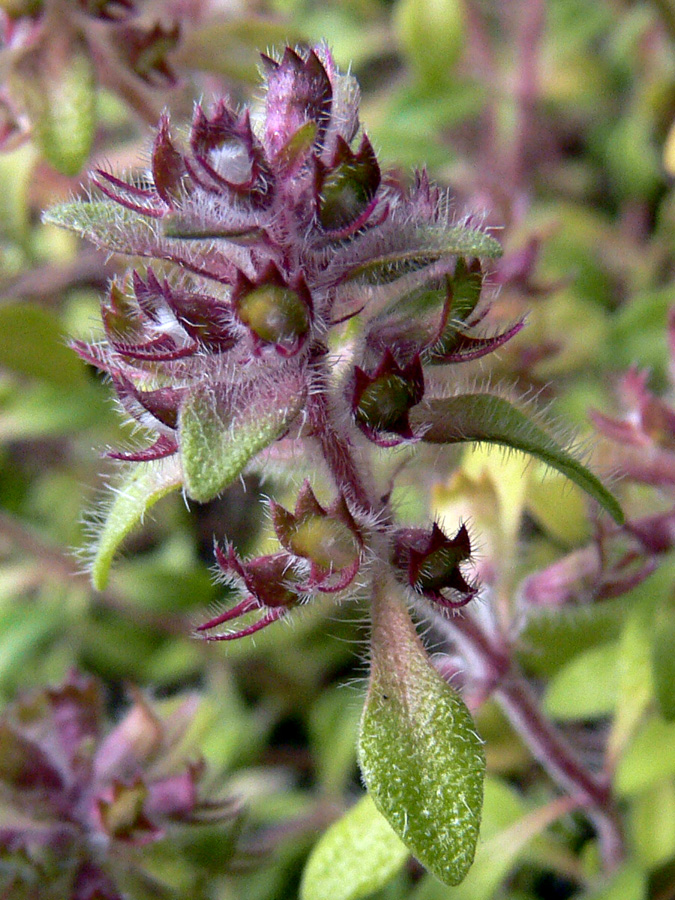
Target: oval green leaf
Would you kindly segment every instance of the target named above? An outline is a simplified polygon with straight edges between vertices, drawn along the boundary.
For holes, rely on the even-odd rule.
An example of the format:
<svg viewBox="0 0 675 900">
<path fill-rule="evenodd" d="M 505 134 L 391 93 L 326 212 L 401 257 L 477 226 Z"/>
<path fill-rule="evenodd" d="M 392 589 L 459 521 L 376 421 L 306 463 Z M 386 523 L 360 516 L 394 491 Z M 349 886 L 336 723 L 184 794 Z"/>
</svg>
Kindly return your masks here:
<svg viewBox="0 0 675 900">
<path fill-rule="evenodd" d="M 331 826 L 315 846 L 304 871 L 299 900 L 358 900 L 384 887 L 401 869 L 409 855 L 408 850 L 376 807 L 371 797 L 367 795 Z"/>
<path fill-rule="evenodd" d="M 623 512 L 615 498 L 594 475 L 542 428 L 509 401 L 500 396 L 487 393 L 472 393 L 452 397 L 425 400 L 410 411 L 410 421 L 414 430 L 422 431 L 424 441 L 445 444 L 474 441 L 500 445 L 528 453 L 560 472 L 580 487 L 606 510 L 619 525 L 624 521 Z"/>
<path fill-rule="evenodd" d="M 107 583 L 111 564 L 114 556 L 125 537 L 141 522 L 146 511 L 164 496 L 179 487 L 181 483 L 181 473 L 178 458 L 173 457 L 158 463 L 135 463 L 124 480 L 114 488 L 115 497 L 107 513 L 102 529 L 97 538 L 91 570 L 92 583 L 97 590 L 103 590 Z"/>
<path fill-rule="evenodd" d="M 483 749 L 469 712 L 460 697 L 440 676 L 430 663 L 401 597 L 401 589 L 394 581 L 377 579 L 374 591 L 371 677 L 362 720 L 359 744 L 360 763 L 364 779 L 375 804 L 407 847 L 429 870 L 446 884 L 454 885 L 462 881 L 473 861 L 480 823 L 485 765 Z"/>
<path fill-rule="evenodd" d="M 282 436 L 305 403 L 300 377 L 292 376 L 285 379 L 281 378 L 269 390 L 266 396 L 257 397 L 233 410 L 222 409 L 213 391 L 208 388 L 193 391 L 182 406 L 179 419 L 179 438 L 186 494 L 197 502 L 207 502 L 215 497 L 237 478 L 251 459 L 275 440 Z"/>
</svg>

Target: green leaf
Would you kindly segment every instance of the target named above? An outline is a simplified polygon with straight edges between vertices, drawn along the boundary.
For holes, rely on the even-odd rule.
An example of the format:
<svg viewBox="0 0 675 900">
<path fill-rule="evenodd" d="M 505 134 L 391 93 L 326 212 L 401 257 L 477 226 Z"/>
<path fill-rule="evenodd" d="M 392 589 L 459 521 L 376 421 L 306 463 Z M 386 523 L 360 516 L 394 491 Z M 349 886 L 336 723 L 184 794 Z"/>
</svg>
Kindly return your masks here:
<svg viewBox="0 0 675 900">
<path fill-rule="evenodd" d="M 583 895 L 583 900 L 647 900 L 648 894 L 648 884 L 646 874 L 642 868 L 634 862 L 629 861 L 612 877 L 608 884 L 595 891 L 591 891 Z"/>
<path fill-rule="evenodd" d="M 185 487 L 188 496 L 199 502 L 207 502 L 219 494 L 239 475 L 254 456 L 284 434 L 305 402 L 299 378 L 292 375 L 286 378 L 280 377 L 276 384 L 269 387 L 267 393 L 234 410 L 221 410 L 212 389 L 206 388 L 192 392 L 181 409 L 179 420 L 179 436 Z"/>
<path fill-rule="evenodd" d="M 516 863 L 523 854 L 528 844 L 569 809 L 569 802 L 565 797 L 559 799 L 524 815 L 508 827 L 486 836 L 479 845 L 473 865 L 465 880 L 448 895 L 449 900 L 490 900 Z M 413 900 L 423 900 L 426 892 L 422 889 L 414 894 Z"/>
<path fill-rule="evenodd" d="M 623 753 L 625 748 L 635 732 L 654 695 L 651 660 L 651 643 L 652 617 L 648 608 L 637 606 L 631 610 L 626 619 L 618 646 L 619 651 L 617 661 L 617 698 L 616 711 L 606 748 L 606 758 L 611 769 Z"/>
<path fill-rule="evenodd" d="M 299 900 L 357 900 L 385 886 L 403 866 L 409 855 L 408 850 L 376 807 L 368 794 L 331 826 L 315 846 L 304 870 Z"/>
<path fill-rule="evenodd" d="M 96 542 L 91 572 L 92 581 L 96 590 L 103 590 L 107 582 L 110 568 L 113 558 L 124 538 L 141 522 L 146 511 L 165 495 L 178 488 L 181 483 L 180 465 L 177 457 L 172 457 L 159 463 L 135 463 L 124 480 L 115 487 L 115 497 L 107 513 L 103 527 Z"/>
<path fill-rule="evenodd" d="M 366 784 L 375 804 L 410 851 L 435 875 L 447 884 L 458 884 L 465 876 L 473 860 L 480 822 L 485 764 L 483 749 L 469 712 L 458 694 L 443 680 L 430 663 L 401 597 L 401 587 L 391 579 L 378 577 L 374 587 L 371 677 L 362 720 L 359 744 L 360 764 Z"/>
<path fill-rule="evenodd" d="M 11 74 L 12 85 L 24 104 L 31 120 L 34 138 L 41 151 L 52 166 L 65 175 L 76 175 L 88 159 L 92 144 L 96 125 L 96 89 L 94 69 L 85 42 L 66 29 L 59 29 L 52 23 L 45 22 L 41 38 L 31 49 L 21 55 Z"/>
<path fill-rule="evenodd" d="M 67 391 L 60 385 L 37 382 L 13 393 L 0 407 L 0 442 L 32 439 L 61 434 L 74 433 L 113 421 L 110 406 L 106 404 L 102 393 L 93 385 L 85 382 L 76 388 L 71 386 Z"/>
<path fill-rule="evenodd" d="M 96 200 L 94 201 L 77 201 L 61 204 L 46 211 L 43 215 L 43 222 L 67 229 L 92 242 L 95 246 L 123 254 L 144 255 L 147 241 L 142 241 L 143 236 L 156 242 L 155 226 L 149 218 L 113 202 Z"/>
<path fill-rule="evenodd" d="M 474 441 L 496 444 L 529 453 L 563 474 L 575 483 L 594 499 L 621 525 L 624 519 L 622 511 L 617 501 L 595 476 L 544 430 L 510 402 L 499 396 L 486 393 L 473 393 L 447 398 L 425 400 L 410 411 L 410 419 L 413 429 L 424 431 L 424 440 L 431 443 L 452 443 Z"/>
<path fill-rule="evenodd" d="M 204 26 L 191 29 L 181 36 L 181 42 L 173 56 L 179 66 L 224 76 L 235 81 L 259 82 L 260 48 L 293 44 L 306 39 L 288 22 L 276 22 L 269 19 L 257 18 L 248 15 L 243 18 L 234 18 L 225 22 L 210 22 Z"/>
<path fill-rule="evenodd" d="M 662 715 L 667 721 L 675 721 L 675 610 L 671 608 L 661 608 L 658 612 L 652 635 L 652 665 L 655 695 Z"/>
<path fill-rule="evenodd" d="M 639 861 L 649 868 L 655 868 L 667 863 L 669 859 L 675 855 L 675 783 L 672 779 L 658 783 L 632 800 L 630 807 L 630 831 Z"/>
<path fill-rule="evenodd" d="M 63 387 L 83 386 L 86 382 L 84 366 L 73 351 L 68 348 L 58 317 L 49 310 L 32 303 L 16 303 L 0 307 L 0 365 L 14 372 L 39 379 Z"/>
<path fill-rule="evenodd" d="M 615 706 L 617 695 L 617 679 L 618 645 L 613 643 L 592 648 L 578 655 L 564 667 L 549 683 L 544 702 L 544 709 L 552 717 L 560 720 L 581 719 L 591 719 L 611 714 Z"/>
<path fill-rule="evenodd" d="M 624 796 L 630 796 L 640 792 L 675 774 L 675 722 L 666 722 L 660 718 L 655 717 L 650 719 L 634 737 L 619 762 L 616 772 L 615 783 L 617 792 Z"/>
<path fill-rule="evenodd" d="M 379 257 L 375 257 L 360 265 L 351 272 L 348 280 L 364 280 L 369 283 L 379 284 L 399 277 L 427 266 L 441 259 L 455 257 L 497 258 L 502 255 L 502 249 L 499 243 L 483 231 L 458 225 L 442 229 L 436 226 L 419 227 L 417 236 L 413 236 L 404 246 Z M 413 250 L 410 246 L 416 244 Z"/>
</svg>

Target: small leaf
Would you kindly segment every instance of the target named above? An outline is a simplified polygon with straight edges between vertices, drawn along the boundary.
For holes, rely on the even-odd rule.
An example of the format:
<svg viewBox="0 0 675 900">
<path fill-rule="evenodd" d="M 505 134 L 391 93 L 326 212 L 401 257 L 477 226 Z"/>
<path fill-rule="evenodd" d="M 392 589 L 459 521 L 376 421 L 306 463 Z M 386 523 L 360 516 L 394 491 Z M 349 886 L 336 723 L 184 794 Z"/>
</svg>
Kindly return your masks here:
<svg viewBox="0 0 675 900">
<path fill-rule="evenodd" d="M 656 868 L 667 863 L 670 858 L 675 855 L 675 783 L 672 778 L 661 782 L 634 798 L 630 806 L 630 831 L 639 861 L 649 868 Z"/>
<path fill-rule="evenodd" d="M 612 713 L 617 699 L 617 677 L 618 645 L 614 643 L 600 645 L 579 654 L 560 671 L 549 683 L 544 702 L 544 709 L 552 717 L 561 720 L 598 718 Z"/>
<path fill-rule="evenodd" d="M 98 590 L 102 590 L 106 585 L 112 560 L 118 548 L 124 539 L 142 519 L 146 511 L 160 499 L 181 485 L 180 465 L 176 456 L 160 463 L 138 463 L 131 468 L 126 479 L 115 488 L 115 498 L 107 514 L 103 528 L 97 539 L 91 573 L 93 585 Z"/>
<path fill-rule="evenodd" d="M 36 304 L 19 303 L 0 306 L 0 365 L 20 374 L 30 376 L 64 388 L 80 387 L 86 384 L 85 369 L 81 362 L 67 346 L 58 318 L 49 310 Z"/>
<path fill-rule="evenodd" d="M 136 247 L 139 234 L 150 234 L 154 237 L 154 226 L 147 217 L 114 203 L 105 201 L 75 201 L 54 206 L 43 214 L 43 221 L 69 230 L 90 241 L 97 247 L 125 254 L 140 255 L 142 251 Z"/>
<path fill-rule="evenodd" d="M 377 578 L 373 601 L 372 670 L 361 726 L 359 749 L 362 773 L 374 803 L 412 853 L 435 875 L 447 884 L 458 884 L 465 876 L 473 860 L 480 822 L 485 764 L 483 750 L 469 713 L 458 694 L 443 680 L 430 663 L 401 598 L 401 588 L 391 580 Z"/>
<path fill-rule="evenodd" d="M 332 825 L 315 846 L 304 870 L 300 895 L 301 900 L 358 900 L 384 887 L 402 867 L 409 855 L 408 850 L 376 807 L 370 796 L 366 795 L 340 819 Z"/>
<path fill-rule="evenodd" d="M 493 897 L 529 844 L 541 834 L 544 830 L 569 809 L 569 799 L 559 798 L 553 802 L 525 814 L 508 827 L 491 834 L 483 835 L 477 851 L 474 864 L 467 877 L 460 886 L 455 889 L 450 896 L 454 900 L 489 900 Z M 420 891 L 420 900 L 424 897 L 424 892 Z M 419 900 L 416 892 L 413 900 Z"/>
<path fill-rule="evenodd" d="M 286 22 L 276 22 L 269 19 L 257 18 L 248 15 L 244 18 L 234 18 L 224 22 L 209 22 L 204 26 L 187 29 L 174 56 L 179 66 L 224 76 L 235 81 L 257 83 L 259 79 L 259 48 L 270 47 L 277 45 L 291 44 L 304 39 L 299 33 L 292 34 L 290 30 L 293 26 Z"/>
<path fill-rule="evenodd" d="M 617 683 L 617 698 L 616 711 L 606 746 L 606 758 L 610 767 L 614 766 L 635 733 L 654 695 L 651 661 L 651 643 L 652 617 L 649 610 L 636 605 L 627 615 L 618 645 L 618 652 L 616 679 Z"/>
<path fill-rule="evenodd" d="M 25 105 L 32 124 L 35 140 L 45 157 L 55 169 L 67 175 L 76 175 L 87 160 L 91 149 L 96 123 L 96 101 L 94 69 L 84 42 L 51 23 L 51 28 L 45 27 L 40 41 L 21 56 L 12 74 L 15 89 Z"/>
<path fill-rule="evenodd" d="M 583 895 L 585 900 L 647 900 L 649 893 L 647 876 L 642 867 L 632 861 L 627 861 L 613 876 L 608 883 L 596 891 L 592 891 Z"/>
<path fill-rule="evenodd" d="M 625 518 L 617 501 L 595 476 L 544 430 L 503 397 L 486 393 L 475 393 L 446 398 L 425 400 L 410 412 L 411 425 L 415 431 L 424 431 L 423 440 L 433 443 L 451 443 L 471 441 L 483 441 L 527 452 L 563 474 L 594 498 L 620 525 Z"/>
<path fill-rule="evenodd" d="M 675 722 L 667 722 L 657 716 L 649 719 L 632 740 L 619 762 L 616 772 L 615 785 L 620 796 L 631 796 L 655 785 L 663 779 L 675 775 Z"/>
<path fill-rule="evenodd" d="M 181 408 L 179 430 L 185 488 L 188 496 L 199 502 L 207 502 L 219 494 L 239 475 L 254 456 L 284 434 L 304 404 L 304 396 L 298 379 L 279 379 L 267 396 L 256 398 L 234 410 L 221 409 L 212 390 L 208 388 L 194 391 Z"/>
</svg>

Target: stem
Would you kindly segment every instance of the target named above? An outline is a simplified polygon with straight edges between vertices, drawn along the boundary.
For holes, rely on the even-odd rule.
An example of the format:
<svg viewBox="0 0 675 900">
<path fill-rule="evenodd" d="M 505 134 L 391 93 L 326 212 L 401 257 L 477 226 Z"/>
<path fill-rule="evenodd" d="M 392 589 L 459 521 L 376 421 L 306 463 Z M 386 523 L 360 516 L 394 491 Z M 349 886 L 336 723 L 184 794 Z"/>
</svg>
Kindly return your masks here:
<svg viewBox="0 0 675 900">
<path fill-rule="evenodd" d="M 477 676 L 493 684 L 495 698 L 514 728 L 540 764 L 557 785 L 570 796 L 577 799 L 596 829 L 604 862 L 609 870 L 615 869 L 626 855 L 619 815 L 611 793 L 611 785 L 607 779 L 590 771 L 564 736 L 543 714 L 533 690 L 511 658 L 506 645 L 498 642 L 484 630 L 474 617 L 468 615 L 450 620 L 435 614 L 432 621 L 445 636 L 457 645 Z"/>
<path fill-rule="evenodd" d="M 515 127 L 511 176 L 515 190 L 525 188 L 528 176 L 528 153 L 533 142 L 533 114 L 539 90 L 539 53 L 545 24 L 546 10 L 543 0 L 526 0 L 521 6 L 522 20 L 520 24 L 519 47 L 519 68 L 516 88 L 517 122 Z"/>
<path fill-rule="evenodd" d="M 319 442 L 324 459 L 334 479 L 338 490 L 360 507 L 367 514 L 372 514 L 382 507 L 373 501 L 360 473 L 348 441 L 341 436 L 338 429 L 331 420 L 331 413 L 325 390 L 310 395 L 307 405 L 307 414 L 312 432 Z M 315 362 L 325 368 L 325 354 L 316 357 Z"/>
</svg>

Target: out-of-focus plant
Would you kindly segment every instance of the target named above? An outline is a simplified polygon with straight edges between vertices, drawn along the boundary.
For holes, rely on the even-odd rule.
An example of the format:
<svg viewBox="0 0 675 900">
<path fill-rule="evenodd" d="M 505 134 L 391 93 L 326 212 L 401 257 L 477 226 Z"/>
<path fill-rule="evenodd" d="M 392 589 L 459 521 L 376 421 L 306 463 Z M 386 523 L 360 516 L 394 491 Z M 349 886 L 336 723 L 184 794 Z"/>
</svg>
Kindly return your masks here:
<svg viewBox="0 0 675 900">
<path fill-rule="evenodd" d="M 171 87 L 177 79 L 166 57 L 179 41 L 178 25 L 136 23 L 134 19 L 138 11 L 132 0 L 45 0 L 41 2 L 15 3 L 11 0 L 0 8 L 5 43 L 0 60 L 6 79 L 0 98 L 0 140 L 3 144 L 14 145 L 31 134 L 46 159 L 59 171 L 69 175 L 77 174 L 90 156 L 96 127 L 96 82 L 116 92 L 144 118 L 152 117 L 157 103 L 151 99 L 151 89 Z"/>
<path fill-rule="evenodd" d="M 163 855 L 184 845 L 184 853 L 191 854 L 185 826 L 203 826 L 230 821 L 230 856 L 235 851 L 239 802 L 206 796 L 203 762 L 186 760 L 185 736 L 200 703 L 197 695 L 187 699 L 163 717 L 139 695 L 120 723 L 106 734 L 102 688 L 93 678 L 74 673 L 60 687 L 25 694 L 5 710 L 0 721 L 0 850 L 2 857 L 0 880 L 4 896 L 18 898 L 102 898 L 118 900 L 125 896 L 171 897 L 179 895 L 165 879 Z M 180 886 L 194 897 L 200 883 L 199 855 L 192 852 L 192 885 L 185 882 Z M 229 851 L 221 828 L 220 847 L 223 854 Z"/>
</svg>

